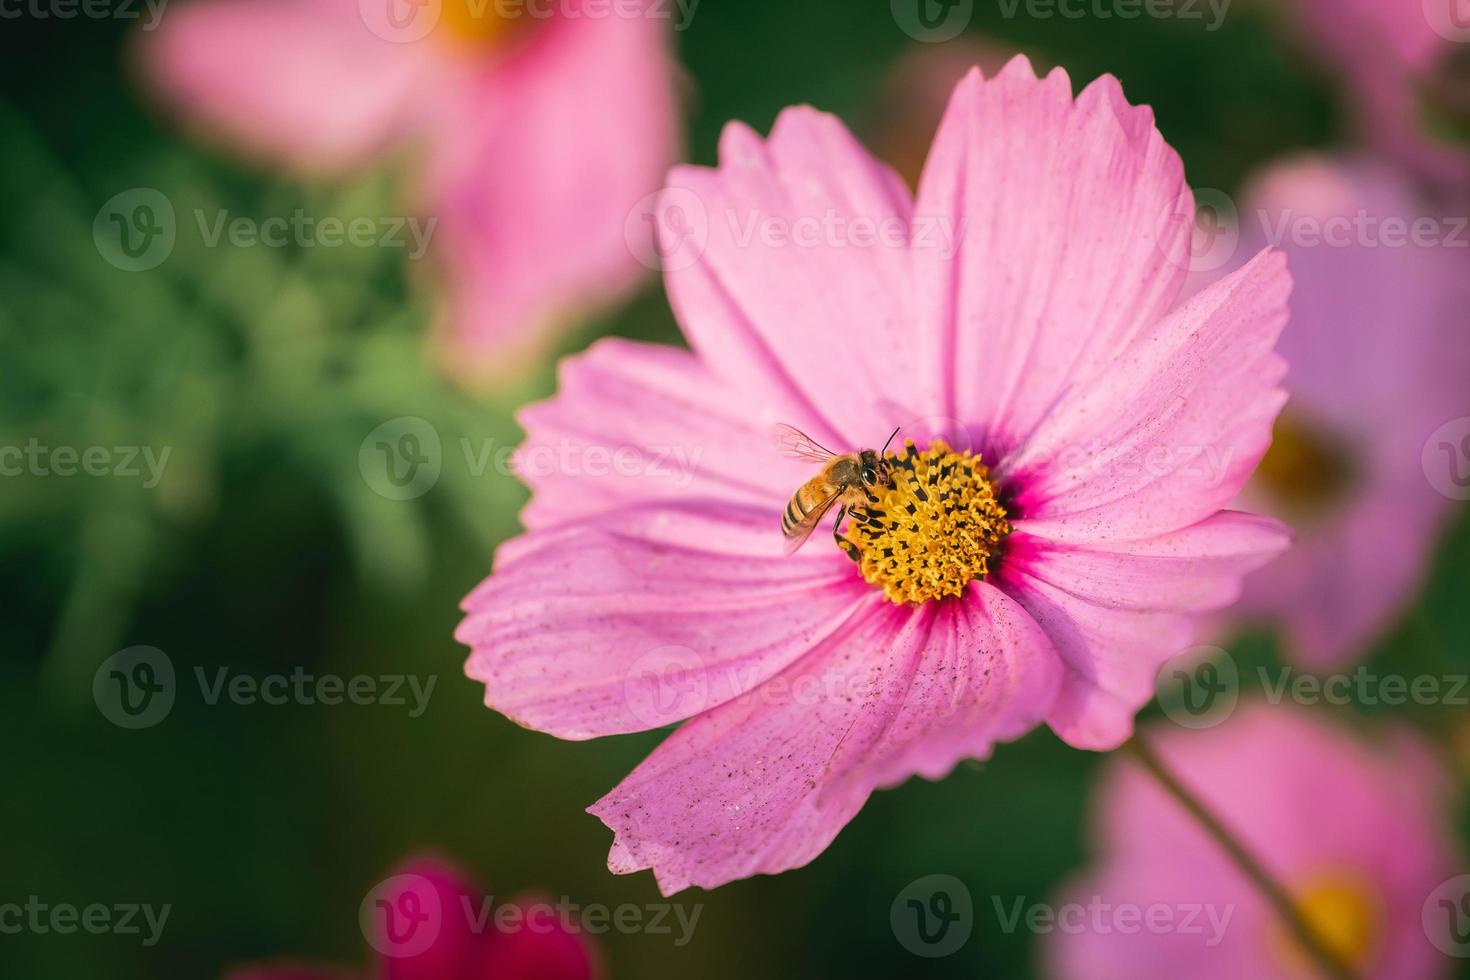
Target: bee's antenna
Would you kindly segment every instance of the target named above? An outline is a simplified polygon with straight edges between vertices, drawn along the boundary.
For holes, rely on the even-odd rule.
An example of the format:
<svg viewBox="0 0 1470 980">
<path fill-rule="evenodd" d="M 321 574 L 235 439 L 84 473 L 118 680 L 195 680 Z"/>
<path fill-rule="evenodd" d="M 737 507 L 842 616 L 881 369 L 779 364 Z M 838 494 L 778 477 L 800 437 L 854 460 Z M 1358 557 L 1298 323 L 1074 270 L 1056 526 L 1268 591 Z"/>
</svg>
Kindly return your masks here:
<svg viewBox="0 0 1470 980">
<path fill-rule="evenodd" d="M 896 428 L 885 443 L 883 449 L 880 453 L 880 458 L 885 457 L 892 440 L 898 433 L 901 429 L 901 426 Z"/>
</svg>

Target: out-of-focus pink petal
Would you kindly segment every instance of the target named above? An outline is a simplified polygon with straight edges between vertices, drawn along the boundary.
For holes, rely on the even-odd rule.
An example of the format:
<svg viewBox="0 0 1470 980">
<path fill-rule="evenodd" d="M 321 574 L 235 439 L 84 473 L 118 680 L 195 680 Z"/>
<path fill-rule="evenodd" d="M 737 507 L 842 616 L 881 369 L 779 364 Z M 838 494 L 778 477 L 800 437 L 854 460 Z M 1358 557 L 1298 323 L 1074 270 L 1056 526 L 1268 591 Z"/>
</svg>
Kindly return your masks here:
<svg viewBox="0 0 1470 980">
<path fill-rule="evenodd" d="M 1085 542 L 1129 540 L 1175 531 L 1209 517 L 1236 496 L 1268 447 L 1273 423 L 1286 397 L 1278 385 L 1286 366 L 1272 349 L 1286 321 L 1290 280 L 1282 254 L 1266 251 L 1237 272 L 1187 301 L 1114 360 L 1109 371 L 1063 396 L 1020 450 L 1000 462 L 998 474 L 1024 488 L 1016 501 L 1032 533 L 1058 540 Z"/>
<path fill-rule="evenodd" d="M 545 24 L 512 56 L 487 68 L 451 95 L 436 129 L 426 193 L 426 209 L 441 219 L 435 233 L 449 295 L 442 323 L 448 356 L 456 371 L 501 373 L 509 366 L 507 352 L 544 340 L 566 322 L 617 298 L 648 275 L 631 248 L 624 229 L 639 200 L 658 190 L 678 144 L 677 106 L 667 18 L 614 16 L 557 18 Z"/>
<path fill-rule="evenodd" d="M 522 410 L 517 417 L 528 435 L 517 453 L 517 473 L 532 487 L 533 497 L 521 518 L 533 530 L 637 502 L 706 500 L 767 509 L 775 523 L 789 495 L 815 472 L 812 462 L 785 460 L 752 416 L 748 396 L 729 386 L 692 353 L 667 346 L 604 338 L 583 354 L 562 361 L 557 396 Z"/>
<path fill-rule="evenodd" d="M 1018 446 L 1067 390 L 1108 371 L 1132 341 L 1170 309 L 1183 283 L 1194 208 L 1178 156 L 1157 133 L 1150 109 L 1128 105 L 1115 78 L 1102 76 L 1073 100 L 1069 77 L 1059 68 L 1039 82 L 1026 58 L 1018 56 L 993 80 L 972 72 L 957 88 L 923 172 L 916 214 L 946 218 L 961 227 L 958 254 L 951 259 L 933 250 L 913 252 L 926 390 L 942 393 L 934 411 L 976 427 L 991 454 Z"/>
<path fill-rule="evenodd" d="M 583 738 L 655 728 L 684 719 L 752 690 L 837 631 L 855 610 L 881 600 L 831 544 L 783 557 L 775 514 L 668 505 L 612 511 L 592 521 L 528 535 L 464 603 L 467 614 L 455 637 L 473 649 L 465 671 L 486 685 L 486 704 L 525 725 L 566 738 Z"/>
<path fill-rule="evenodd" d="M 1446 421 L 1469 414 L 1470 334 L 1464 327 L 1464 310 L 1470 307 L 1470 254 L 1452 245 L 1454 222 L 1432 217 L 1402 175 L 1368 161 L 1304 157 L 1276 164 L 1253 180 L 1244 196 L 1242 243 L 1250 247 L 1275 237 L 1289 258 L 1294 283 L 1290 319 L 1277 348 L 1291 365 L 1286 380 L 1293 418 L 1347 453 L 1345 487 L 1310 513 L 1293 512 L 1266 481 L 1253 480 L 1243 498 L 1251 508 L 1276 513 L 1296 525 L 1297 545 L 1280 559 L 1251 577 L 1237 611 L 1242 617 L 1279 619 L 1285 624 L 1290 654 L 1309 666 L 1332 669 L 1363 653 L 1407 605 L 1424 581 L 1436 538 L 1452 503 L 1426 480 L 1420 457 L 1427 439 Z M 1414 243 L 1415 228 L 1427 229 L 1428 237 Z"/>
<path fill-rule="evenodd" d="M 419 118 L 416 106 L 433 97 L 436 76 L 433 45 L 393 43 L 374 34 L 360 17 L 355 0 L 203 0 L 173 9 L 145 39 L 139 60 L 147 82 L 157 97 L 189 123 L 215 133 L 248 153 L 305 170 L 335 172 L 362 162 L 409 132 Z"/>
<path fill-rule="evenodd" d="M 1423 95 L 1445 63 L 1456 56 L 1465 38 L 1451 39 L 1464 30 L 1462 0 L 1299 0 L 1293 5 L 1303 39 L 1346 77 L 1355 120 L 1362 139 L 1375 149 L 1429 177 L 1462 199 L 1470 177 L 1470 148 L 1430 132 Z M 1437 19 L 1451 35 L 1441 35 L 1433 24 Z"/>
<path fill-rule="evenodd" d="M 699 213 L 696 227 L 708 236 L 698 260 L 671 266 L 666 275 L 670 299 L 692 347 L 734 388 L 743 392 L 761 423 L 784 422 L 798 426 L 837 452 L 878 445 L 897 424 L 912 420 L 921 389 L 914 371 L 916 326 L 907 273 L 911 200 L 899 177 L 867 153 L 836 118 L 806 107 L 783 111 L 766 142 L 740 123 L 728 125 L 721 141 L 719 170 L 679 167 L 671 174 L 664 200 Z M 943 251 L 943 229 L 932 229 L 931 248 Z M 663 228 L 667 248 L 672 245 L 673 229 Z"/>
<path fill-rule="evenodd" d="M 594 949 L 580 935 L 569 930 L 568 925 L 551 901 L 534 895 L 517 897 L 512 904 L 520 909 L 519 928 L 493 931 L 485 944 L 478 969 L 473 975 L 466 975 L 463 980 L 593 980 L 603 974 Z"/>
<path fill-rule="evenodd" d="M 619 874 L 650 867 L 666 896 L 694 884 L 706 888 L 758 873 L 775 873 L 805 864 L 822 851 L 857 811 L 875 787 L 894 783 L 916 772 L 936 778 L 966 756 L 987 756 L 995 740 L 1016 737 L 1034 725 L 1057 680 L 1058 668 L 1039 629 L 1006 597 L 988 586 L 976 586 L 969 601 L 908 608 L 879 603 L 782 674 L 739 699 L 697 717 L 673 735 L 611 793 L 589 809 L 616 832 L 609 866 Z"/>
<path fill-rule="evenodd" d="M 475 909 L 481 892 L 458 868 L 435 858 L 421 858 L 406 863 L 395 869 L 389 879 L 394 885 L 378 896 L 394 909 L 416 908 L 427 912 L 437 908 L 437 916 L 413 928 L 436 928 L 432 944 L 424 951 L 410 955 L 417 934 L 406 930 L 407 939 L 398 939 L 392 930 L 405 930 L 404 921 L 390 922 L 385 911 L 374 920 L 378 933 L 375 947 L 384 952 L 379 956 L 377 976 L 382 980 L 438 980 L 471 976 L 481 941 L 473 926 L 473 918 L 466 914 L 466 901 Z"/>
<path fill-rule="evenodd" d="M 1047 723 L 1065 740 L 1079 747 L 1106 750 L 1116 747 L 1132 733 L 1132 716 L 1153 697 L 1155 676 L 1161 663 L 1184 651 L 1193 634 L 1188 614 L 1220 609 L 1238 597 L 1243 576 L 1278 554 L 1289 543 L 1286 529 L 1272 520 L 1226 511 L 1185 530 L 1142 541 L 1118 543 L 1114 551 L 1060 544 L 1017 531 L 1002 567 L 1001 584 L 1040 623 L 1069 669 Z"/>
<path fill-rule="evenodd" d="M 1166 764 L 1288 889 L 1316 873 L 1349 873 L 1369 883 L 1383 904 L 1376 958 L 1357 972 L 1374 980 L 1426 980 L 1443 974 L 1444 959 L 1428 944 L 1420 920 L 1422 906 L 1438 884 L 1457 872 L 1444 817 L 1445 781 L 1423 744 L 1404 736 L 1382 740 L 1373 750 L 1297 708 L 1246 703 L 1223 725 L 1199 732 L 1159 726 L 1150 737 Z M 1048 951 L 1059 978 L 1125 977 L 1140 980 L 1179 976 L 1170 966 L 1192 951 L 1196 958 L 1188 973 L 1212 978 L 1281 976 L 1286 972 L 1275 937 L 1282 931 L 1273 914 L 1220 848 L 1181 807 L 1138 767 L 1119 761 L 1109 767 L 1099 795 L 1095 825 L 1100 867 L 1068 891 L 1074 901 L 1167 905 L 1176 911 L 1206 903 L 1231 916 L 1217 943 L 1201 949 L 1208 934 L 1186 934 L 1180 930 L 1143 930 L 1130 935 L 1093 929 L 1059 931 Z"/>
</svg>

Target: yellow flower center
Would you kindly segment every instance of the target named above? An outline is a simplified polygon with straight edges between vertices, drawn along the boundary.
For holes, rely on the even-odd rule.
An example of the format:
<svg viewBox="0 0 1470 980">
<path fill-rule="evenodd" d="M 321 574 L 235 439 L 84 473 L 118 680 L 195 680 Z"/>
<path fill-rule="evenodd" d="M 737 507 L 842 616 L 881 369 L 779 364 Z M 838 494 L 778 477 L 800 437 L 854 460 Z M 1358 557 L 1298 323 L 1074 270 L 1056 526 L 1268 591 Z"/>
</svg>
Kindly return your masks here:
<svg viewBox="0 0 1470 980">
<path fill-rule="evenodd" d="M 1279 417 L 1274 427 L 1272 444 L 1257 469 L 1256 477 L 1274 497 L 1295 516 L 1319 514 L 1328 509 L 1351 484 L 1352 466 L 1348 451 L 1289 410 Z"/>
<path fill-rule="evenodd" d="M 1357 972 L 1368 966 L 1377 949 L 1381 934 L 1383 915 L 1376 888 L 1361 874 L 1340 870 L 1331 870 L 1309 876 L 1293 891 L 1299 911 L 1324 948 L 1343 966 Z M 1315 978 L 1317 969 L 1296 940 L 1283 927 L 1276 925 L 1272 935 L 1272 945 L 1279 961 L 1290 974 Z"/>
<path fill-rule="evenodd" d="M 866 581 L 882 588 L 886 599 L 896 603 L 917 603 L 962 594 L 970 581 L 985 577 L 1003 539 L 1011 532 L 1006 512 L 997 500 L 987 467 L 971 452 L 956 453 L 943 440 L 937 440 L 921 453 L 910 440 L 901 454 L 889 454 L 891 486 L 872 489 L 866 506 L 851 510 L 852 523 L 841 539 L 843 550 L 857 562 Z"/>
<path fill-rule="evenodd" d="M 511 16 L 501 10 L 505 5 L 494 0 L 442 0 L 438 29 L 450 40 L 461 45 L 479 48 L 499 46 L 524 29 L 530 18 L 522 11 L 520 16 Z"/>
</svg>

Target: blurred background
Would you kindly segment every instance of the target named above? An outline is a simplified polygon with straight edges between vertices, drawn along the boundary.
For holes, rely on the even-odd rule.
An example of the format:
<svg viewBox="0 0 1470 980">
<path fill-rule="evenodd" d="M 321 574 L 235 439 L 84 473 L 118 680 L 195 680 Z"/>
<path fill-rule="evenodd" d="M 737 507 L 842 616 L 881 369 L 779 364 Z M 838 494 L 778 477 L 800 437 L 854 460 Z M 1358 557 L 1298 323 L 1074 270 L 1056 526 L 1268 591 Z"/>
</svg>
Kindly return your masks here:
<svg viewBox="0 0 1470 980">
<path fill-rule="evenodd" d="M 682 344 L 656 274 L 650 271 L 472 384 L 444 352 L 436 281 L 448 263 L 369 240 L 329 248 L 209 239 L 216 219 L 419 215 L 411 153 L 392 153 L 343 171 L 285 167 L 192 132 L 149 78 L 151 8 L 113 3 L 59 17 L 56 2 L 5 5 L 0 110 L 5 220 L 0 221 L 0 445 L 78 453 L 14 467 L 0 481 L 1 749 L 0 900 L 172 906 L 159 942 L 126 935 L 0 934 L 0 975 L 32 978 L 220 977 L 239 965 L 288 955 L 357 969 L 368 961 L 357 914 L 364 895 L 407 856 L 437 852 L 475 873 L 495 895 L 531 890 L 609 906 L 659 902 L 651 875 L 616 877 L 604 870 L 610 832 L 584 811 L 658 743 L 662 732 L 571 744 L 526 731 L 481 706 L 482 689 L 461 675 L 465 650 L 452 640 L 460 599 L 487 573 L 495 545 L 515 533 L 526 493 L 502 462 L 519 438 L 512 411 L 555 390 L 554 360 L 608 334 Z M 890 5 L 808 0 L 798 4 L 706 1 L 672 31 L 683 159 L 713 164 L 720 127 L 733 118 L 765 132 L 781 107 L 806 101 L 836 113 L 907 174 L 917 170 L 958 63 L 1028 52 L 1039 65 L 1065 65 L 1078 87 L 1105 71 L 1119 75 L 1131 101 L 1152 104 L 1193 185 L 1235 196 L 1254 170 L 1299 150 L 1336 151 L 1359 140 L 1350 86 L 1277 5 L 1236 0 L 1224 17 L 1042 17 L 975 2 L 955 40 L 917 38 Z M 1039 977 L 1035 934 L 1001 928 L 989 896 L 1041 901 L 1089 858 L 1085 811 L 1100 757 L 1068 748 L 1043 729 L 936 784 L 917 780 L 879 795 L 809 868 L 676 898 L 700 913 L 692 937 L 613 931 L 598 939 L 609 977 Z M 1405 674 L 1464 675 L 1470 666 L 1470 529 L 1460 509 L 1438 530 L 1416 598 L 1364 643 L 1364 663 Z M 959 952 L 919 959 L 890 928 L 890 906 L 911 882 L 937 872 L 961 878 L 976 902 L 974 933 Z M 211 699 L 195 680 L 294 674 L 409 678 L 400 697 L 334 705 Z M 93 681 L 113 654 L 140 645 L 163 651 L 178 680 L 167 716 L 143 722 L 102 709 Z M 1458 785 L 1470 771 L 1470 728 L 1465 707 L 1353 705 L 1334 709 L 1351 719 L 1391 710 L 1432 738 Z M 111 218 L 146 223 L 156 192 L 178 218 L 168 254 L 156 264 L 106 245 Z M 439 440 L 437 477 L 427 486 L 386 481 L 374 445 L 422 435 Z M 1248 694 L 1258 673 L 1290 659 L 1274 630 L 1234 632 L 1229 648 Z M 261 83 L 284 82 L 266 44 L 254 68 Z M 160 33 L 195 3 L 171 0 L 152 26 Z M 1470 830 L 1456 792 L 1452 825 Z"/>
</svg>

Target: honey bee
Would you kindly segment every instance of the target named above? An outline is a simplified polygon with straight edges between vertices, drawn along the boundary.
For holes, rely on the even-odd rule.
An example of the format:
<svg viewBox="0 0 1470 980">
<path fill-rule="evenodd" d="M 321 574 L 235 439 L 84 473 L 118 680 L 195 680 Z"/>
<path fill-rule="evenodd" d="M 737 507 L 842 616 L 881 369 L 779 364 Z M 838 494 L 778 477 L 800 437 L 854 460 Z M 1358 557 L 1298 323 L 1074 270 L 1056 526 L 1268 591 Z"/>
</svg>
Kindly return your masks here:
<svg viewBox="0 0 1470 980">
<path fill-rule="evenodd" d="M 824 463 L 823 470 L 796 490 L 786 506 L 782 520 L 786 554 L 791 554 L 802 546 L 834 503 L 841 504 L 832 531 L 841 548 L 840 529 L 849 510 L 867 501 L 873 488 L 892 486 L 886 454 L 888 446 L 899 430 L 895 429 L 881 452 L 865 449 L 852 453 L 836 454 L 817 443 L 804 433 L 788 425 L 780 424 L 772 428 L 771 437 L 784 456 Z"/>
</svg>

